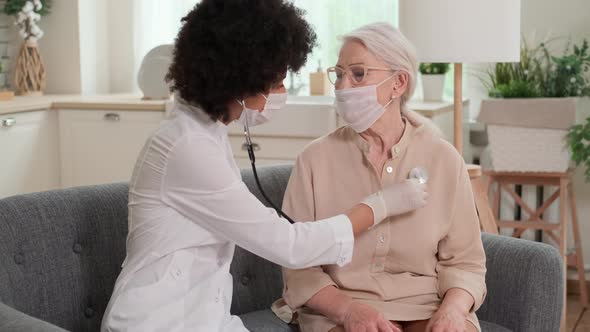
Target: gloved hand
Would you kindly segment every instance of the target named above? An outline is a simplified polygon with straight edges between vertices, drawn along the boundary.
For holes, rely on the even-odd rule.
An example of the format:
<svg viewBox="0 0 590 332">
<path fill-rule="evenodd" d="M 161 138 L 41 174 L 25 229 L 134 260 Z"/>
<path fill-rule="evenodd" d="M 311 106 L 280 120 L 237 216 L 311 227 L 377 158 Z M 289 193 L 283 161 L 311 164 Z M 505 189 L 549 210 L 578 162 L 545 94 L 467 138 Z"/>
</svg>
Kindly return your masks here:
<svg viewBox="0 0 590 332">
<path fill-rule="evenodd" d="M 398 215 L 406 213 L 426 205 L 428 196 L 426 184 L 422 184 L 416 179 L 407 179 L 402 182 L 391 185 L 365 198 L 361 203 L 365 204 L 373 210 L 374 220 L 374 225 L 376 225 L 385 219 L 390 216 Z"/>
</svg>

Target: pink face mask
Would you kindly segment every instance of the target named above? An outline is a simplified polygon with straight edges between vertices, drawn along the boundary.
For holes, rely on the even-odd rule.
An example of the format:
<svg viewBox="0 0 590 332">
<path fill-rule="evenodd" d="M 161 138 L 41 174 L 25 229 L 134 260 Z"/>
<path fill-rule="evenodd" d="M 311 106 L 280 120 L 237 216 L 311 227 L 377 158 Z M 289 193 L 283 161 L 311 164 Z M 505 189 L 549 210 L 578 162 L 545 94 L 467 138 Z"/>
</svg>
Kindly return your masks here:
<svg viewBox="0 0 590 332">
<path fill-rule="evenodd" d="M 246 106 L 244 101 L 237 101 L 243 106 L 243 110 L 238 120 L 242 125 L 246 125 L 250 127 L 255 126 L 266 123 L 271 120 L 274 112 L 279 110 L 285 106 L 287 99 L 287 93 L 282 93 L 278 94 L 272 93 L 267 97 L 262 95 L 266 100 L 264 108 L 261 112 L 256 109 L 251 109 Z"/>
<path fill-rule="evenodd" d="M 350 127 L 358 133 L 363 132 L 370 128 L 382 115 L 386 109 L 396 97 L 392 96 L 391 100 L 385 105 L 381 105 L 378 101 L 377 96 L 377 87 L 392 78 L 395 75 L 391 75 L 380 83 L 376 85 L 372 85 L 354 88 L 335 90 L 335 104 L 337 112 Z"/>
</svg>

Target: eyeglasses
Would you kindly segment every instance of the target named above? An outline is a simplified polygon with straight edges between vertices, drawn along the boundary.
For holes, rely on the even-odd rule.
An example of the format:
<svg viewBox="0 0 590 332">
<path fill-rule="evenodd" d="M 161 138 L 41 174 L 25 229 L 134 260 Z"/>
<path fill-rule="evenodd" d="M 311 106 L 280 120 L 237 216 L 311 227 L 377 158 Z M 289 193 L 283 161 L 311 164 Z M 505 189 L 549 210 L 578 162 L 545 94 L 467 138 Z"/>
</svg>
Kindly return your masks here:
<svg viewBox="0 0 590 332">
<path fill-rule="evenodd" d="M 393 72 L 394 70 L 390 68 L 376 67 L 368 66 L 359 64 L 357 65 L 352 65 L 345 69 L 341 67 L 331 67 L 327 69 L 328 77 L 330 82 L 334 85 L 340 84 L 343 80 L 345 75 L 348 75 L 350 80 L 354 84 L 362 84 L 366 79 L 367 75 L 369 71 L 389 71 Z"/>
</svg>

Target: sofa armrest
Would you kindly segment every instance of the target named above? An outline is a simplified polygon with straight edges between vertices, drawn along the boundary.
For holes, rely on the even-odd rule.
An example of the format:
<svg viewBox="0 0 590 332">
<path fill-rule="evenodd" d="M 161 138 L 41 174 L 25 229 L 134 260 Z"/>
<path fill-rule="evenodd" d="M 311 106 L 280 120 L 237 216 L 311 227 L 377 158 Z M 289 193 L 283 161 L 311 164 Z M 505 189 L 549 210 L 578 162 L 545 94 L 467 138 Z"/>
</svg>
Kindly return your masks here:
<svg viewBox="0 0 590 332">
<path fill-rule="evenodd" d="M 515 331 L 559 331 L 561 314 L 563 306 L 563 260 L 556 249 L 546 244 L 484 233 L 482 238 L 487 260 L 487 268 L 486 281 L 488 292 L 487 298 L 477 313 L 479 319 L 501 325 Z"/>
<path fill-rule="evenodd" d="M 25 314 L 8 306 L 0 301 L 0 331 L 23 332 L 67 332 L 66 330 L 51 324 Z"/>
</svg>

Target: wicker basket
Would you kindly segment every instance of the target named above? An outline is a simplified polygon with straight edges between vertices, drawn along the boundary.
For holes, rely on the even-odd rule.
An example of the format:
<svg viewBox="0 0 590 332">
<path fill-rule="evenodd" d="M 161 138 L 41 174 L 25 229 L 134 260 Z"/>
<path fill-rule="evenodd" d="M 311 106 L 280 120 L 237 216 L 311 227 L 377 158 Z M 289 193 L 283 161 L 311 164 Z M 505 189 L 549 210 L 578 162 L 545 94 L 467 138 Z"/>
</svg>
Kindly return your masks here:
<svg viewBox="0 0 590 332">
<path fill-rule="evenodd" d="M 564 137 L 567 133 L 567 130 L 536 128 L 517 127 L 498 125 L 488 125 L 489 150 L 491 166 L 494 171 L 503 172 L 565 172 L 570 166 L 570 156 L 564 144 Z"/>
<path fill-rule="evenodd" d="M 537 99 L 492 99 L 482 101 L 481 111 L 478 120 L 487 124 L 489 147 L 490 166 L 494 171 L 509 172 L 566 172 L 570 166 L 570 155 L 567 148 L 565 137 L 570 127 L 585 118 L 582 114 L 588 112 L 589 104 L 587 98 L 539 98 Z"/>
</svg>

